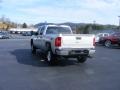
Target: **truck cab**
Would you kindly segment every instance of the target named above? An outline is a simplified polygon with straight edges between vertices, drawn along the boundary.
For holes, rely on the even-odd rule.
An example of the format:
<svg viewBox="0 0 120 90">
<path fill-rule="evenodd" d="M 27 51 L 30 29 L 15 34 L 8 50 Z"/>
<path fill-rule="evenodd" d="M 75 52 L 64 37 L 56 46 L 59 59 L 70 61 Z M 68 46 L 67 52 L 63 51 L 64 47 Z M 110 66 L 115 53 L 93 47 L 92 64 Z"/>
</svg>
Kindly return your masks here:
<svg viewBox="0 0 120 90">
<path fill-rule="evenodd" d="M 79 60 L 77 61 L 82 63 L 86 61 L 88 57 L 91 57 L 95 52 L 95 36 L 90 34 L 73 34 L 71 28 L 69 26 L 63 25 L 43 25 L 45 26 L 41 26 L 38 30 L 37 35 L 31 38 L 31 47 L 32 53 L 35 53 L 36 51 L 36 49 L 40 49 L 41 51 L 45 53 L 46 57 L 46 59 L 49 63 L 53 63 L 58 60 L 56 59 L 59 57 L 64 57 L 68 58 L 73 57 L 78 59 Z"/>
</svg>

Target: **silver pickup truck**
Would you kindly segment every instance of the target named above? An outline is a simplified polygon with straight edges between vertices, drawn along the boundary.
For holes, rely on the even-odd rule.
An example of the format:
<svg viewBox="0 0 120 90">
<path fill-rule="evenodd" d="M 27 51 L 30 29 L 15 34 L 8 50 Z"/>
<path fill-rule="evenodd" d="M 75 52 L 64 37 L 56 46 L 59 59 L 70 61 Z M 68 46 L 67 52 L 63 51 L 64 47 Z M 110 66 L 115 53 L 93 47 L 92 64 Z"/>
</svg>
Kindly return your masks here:
<svg viewBox="0 0 120 90">
<path fill-rule="evenodd" d="M 34 55 L 36 53 L 36 49 L 40 49 L 45 55 L 46 59 L 45 60 L 49 62 L 51 64 L 55 64 L 57 62 L 58 58 L 62 57 L 69 58 L 77 58 L 78 62 L 83 63 L 87 60 L 88 57 L 92 57 L 94 55 L 95 51 L 95 36 L 91 34 L 73 34 L 71 28 L 69 26 L 63 25 L 43 25 L 45 26 L 41 26 L 38 30 L 37 34 L 33 36 L 32 35 L 31 42 L 31 50 Z"/>
</svg>

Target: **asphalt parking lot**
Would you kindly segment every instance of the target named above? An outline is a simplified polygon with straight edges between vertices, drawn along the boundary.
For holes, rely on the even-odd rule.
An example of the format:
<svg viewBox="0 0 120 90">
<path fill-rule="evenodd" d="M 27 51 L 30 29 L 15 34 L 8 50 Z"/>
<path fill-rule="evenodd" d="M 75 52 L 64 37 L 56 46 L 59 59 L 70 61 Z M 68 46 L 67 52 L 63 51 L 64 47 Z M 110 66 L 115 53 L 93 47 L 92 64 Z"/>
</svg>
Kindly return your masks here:
<svg viewBox="0 0 120 90">
<path fill-rule="evenodd" d="M 30 40 L 28 39 L 9 39 L 7 40 L 0 40 L 0 90 L 120 90 L 120 48 L 111 48 L 111 49 L 100 46 L 96 46 L 96 53 L 94 58 L 92 59 L 88 59 L 88 61 L 83 64 L 78 64 L 75 59 L 65 60 L 61 60 L 57 66 L 50 66 L 45 62 L 43 60 L 38 50 L 37 55 L 33 55 L 31 54 L 30 45 Z"/>
</svg>

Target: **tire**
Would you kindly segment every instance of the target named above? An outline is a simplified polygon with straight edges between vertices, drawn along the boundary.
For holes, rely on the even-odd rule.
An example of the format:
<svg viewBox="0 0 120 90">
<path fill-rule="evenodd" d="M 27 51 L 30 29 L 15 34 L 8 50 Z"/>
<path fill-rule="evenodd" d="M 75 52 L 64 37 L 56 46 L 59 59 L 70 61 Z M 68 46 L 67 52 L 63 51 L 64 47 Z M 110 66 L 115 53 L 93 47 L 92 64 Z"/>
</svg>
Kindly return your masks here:
<svg viewBox="0 0 120 90">
<path fill-rule="evenodd" d="M 49 50 L 47 51 L 46 60 L 49 64 L 50 65 L 56 65 L 58 62 L 57 57 L 53 54 L 51 50 Z"/>
<path fill-rule="evenodd" d="M 31 46 L 31 50 L 32 54 L 36 54 L 36 48 L 33 44 L 32 42 Z"/>
<path fill-rule="evenodd" d="M 46 60 L 49 64 L 50 65 L 56 65 L 57 63 L 57 59 L 55 55 L 53 53 L 51 49 L 50 45 L 47 45 L 48 51 L 47 49 L 46 56 Z"/>
<path fill-rule="evenodd" d="M 106 40 L 104 44 L 105 46 L 109 48 L 110 46 L 111 48 L 112 42 L 110 40 Z"/>
<path fill-rule="evenodd" d="M 79 64 L 80 63 L 84 63 L 87 59 L 87 57 L 83 56 L 82 57 L 78 57 L 77 59 Z"/>
</svg>

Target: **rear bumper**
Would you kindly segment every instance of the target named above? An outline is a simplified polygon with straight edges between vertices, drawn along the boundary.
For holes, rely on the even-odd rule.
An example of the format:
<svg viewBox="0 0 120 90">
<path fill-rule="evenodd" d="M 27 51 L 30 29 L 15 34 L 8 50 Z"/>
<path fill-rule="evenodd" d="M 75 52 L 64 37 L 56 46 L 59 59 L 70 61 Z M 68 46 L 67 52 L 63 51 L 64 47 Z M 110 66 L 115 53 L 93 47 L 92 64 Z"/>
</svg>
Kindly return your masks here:
<svg viewBox="0 0 120 90">
<path fill-rule="evenodd" d="M 78 48 L 80 49 L 57 49 L 55 50 L 55 54 L 61 56 L 71 57 L 84 56 L 93 57 L 95 53 L 95 49 L 91 48 L 93 49 L 88 48 L 90 49 L 82 49 Z"/>
</svg>

